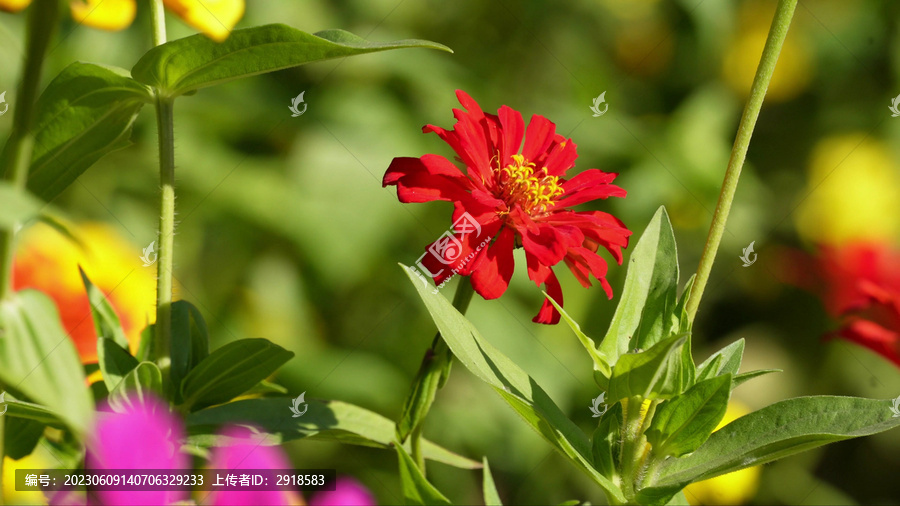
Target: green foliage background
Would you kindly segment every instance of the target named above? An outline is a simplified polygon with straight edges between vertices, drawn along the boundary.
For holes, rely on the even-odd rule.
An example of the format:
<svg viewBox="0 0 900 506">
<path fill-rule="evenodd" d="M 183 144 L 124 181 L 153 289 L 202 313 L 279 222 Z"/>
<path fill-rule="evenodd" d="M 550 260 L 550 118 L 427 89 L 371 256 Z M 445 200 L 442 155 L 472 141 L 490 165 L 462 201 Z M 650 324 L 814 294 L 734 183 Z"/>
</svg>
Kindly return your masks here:
<svg viewBox="0 0 900 506">
<path fill-rule="evenodd" d="M 616 172 L 629 197 L 597 204 L 639 233 L 660 204 L 666 206 L 673 220 L 684 274 L 695 270 L 744 98 L 726 83 L 725 61 L 749 16 L 770 19 L 775 2 L 719 0 L 413 1 L 377 0 L 251 2 L 238 28 L 280 21 L 308 32 L 341 27 L 373 41 L 423 37 L 451 46 L 456 54 L 411 50 L 315 64 L 206 89 L 176 104 L 178 227 L 175 275 L 178 293 L 199 307 L 210 328 L 213 349 L 241 337 L 265 337 L 296 353 L 277 378 L 295 395 L 345 400 L 395 418 L 435 328 L 397 262 L 411 264 L 449 225 L 450 204 L 400 205 L 393 189 L 381 189 L 381 177 L 393 157 L 452 153 L 436 136 L 419 133 L 424 123 L 453 126 L 454 89 L 465 89 L 489 112 L 504 103 L 524 113 L 545 115 L 580 146 L 577 167 Z M 861 348 L 819 338 L 834 326 L 813 296 L 781 284 L 765 258 L 776 244 L 801 245 L 791 215 L 803 197 L 809 154 L 819 138 L 859 130 L 892 146 L 896 169 L 900 171 L 900 119 L 891 119 L 885 105 L 900 89 L 900 4 L 889 1 L 825 0 L 800 3 L 789 40 L 799 43 L 807 65 L 792 70 L 796 94 L 764 106 L 723 244 L 693 333 L 697 362 L 726 342 L 746 338 L 745 369 L 780 368 L 786 372 L 758 379 L 736 390 L 734 398 L 754 409 L 794 395 L 828 394 L 891 398 L 900 393 L 900 375 L 893 365 Z M 548 504 L 574 498 L 603 503 L 602 493 L 550 449 L 487 387 L 458 366 L 426 423 L 426 437 L 472 458 L 488 457 L 500 493 L 507 504 Z M 588 407 L 596 391 L 588 358 L 567 327 L 531 324 L 542 295 L 524 275 L 524 257 L 517 252 L 517 271 L 508 294 L 496 301 L 473 300 L 468 316 L 487 339 L 522 366 L 588 434 L 595 424 Z M 894 431 L 821 449 L 765 467 L 757 503 L 898 503 L 900 485 L 894 478 L 900 465 L 900 433 Z M 156 235 L 157 154 L 154 117 L 148 108 L 135 124 L 134 145 L 102 159 L 52 203 L 74 218 L 110 222 L 136 245 L 147 245 Z M 73 59 L 129 68 L 150 45 L 148 11 L 142 2 L 135 25 L 120 33 L 98 32 L 66 22 L 50 55 L 46 75 L 53 76 Z M 297 468 L 327 467 L 358 477 L 386 504 L 400 501 L 396 456 L 392 452 L 301 440 L 286 445 Z M 614 308 L 599 288 L 584 291 L 570 275 L 562 273 L 566 309 L 590 336 L 603 336 Z M 4 15 L 0 16 L 0 90 L 15 89 L 25 17 Z M 481 475 L 430 463 L 429 478 L 457 504 L 479 502 Z M 742 270 L 738 255 L 754 240 L 761 262 Z M 290 118 L 289 101 L 303 90 L 309 107 L 302 117 Z M 588 107 L 603 90 L 610 105 L 607 115 L 593 119 Z M 609 279 L 619 296 L 624 268 L 611 266 Z M 172 18 L 170 40 L 193 33 Z M 0 118 L 0 137 L 8 134 L 12 115 Z M 755 69 L 755 54 L 742 64 Z"/>
</svg>

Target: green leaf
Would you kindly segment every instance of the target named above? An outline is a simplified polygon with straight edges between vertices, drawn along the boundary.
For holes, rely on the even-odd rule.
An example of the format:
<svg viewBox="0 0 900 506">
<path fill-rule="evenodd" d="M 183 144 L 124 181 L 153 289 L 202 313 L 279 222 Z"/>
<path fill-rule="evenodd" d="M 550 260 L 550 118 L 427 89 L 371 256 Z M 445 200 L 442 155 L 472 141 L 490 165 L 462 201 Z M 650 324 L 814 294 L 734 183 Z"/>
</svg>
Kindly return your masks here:
<svg viewBox="0 0 900 506">
<path fill-rule="evenodd" d="M 122 350 L 129 350 L 129 344 L 116 312 L 108 301 L 105 294 L 99 289 L 93 285 L 81 267 L 79 265 L 79 271 L 87 293 L 92 315 L 94 326 L 97 336 L 114 341 Z"/>
<path fill-rule="evenodd" d="M 737 377 L 742 360 L 745 343 L 743 337 L 718 351 L 705 360 L 701 365 L 697 367 L 697 381 L 725 374 L 730 374 Z"/>
<path fill-rule="evenodd" d="M 18 398 L 26 398 L 53 409 L 77 435 L 83 435 L 93 414 L 93 405 L 87 388 L 81 363 L 72 341 L 60 324 L 59 316 L 52 300 L 42 293 L 34 290 L 24 290 L 14 293 L 0 303 L 0 383 Z"/>
<path fill-rule="evenodd" d="M 619 451 L 620 447 L 619 440 L 622 423 L 622 405 L 617 403 L 603 414 L 597 428 L 593 433 L 592 442 L 594 467 L 602 474 L 612 480 L 616 472 L 616 464 L 619 460 Z"/>
<path fill-rule="evenodd" d="M 432 485 L 428 482 L 408 453 L 399 445 L 395 445 L 395 449 L 398 455 L 402 491 L 407 505 L 451 505 L 452 503 Z"/>
<path fill-rule="evenodd" d="M 691 332 L 692 322 L 687 312 L 687 303 L 691 294 L 696 276 L 696 274 L 692 274 L 685 285 L 674 312 L 674 314 L 678 322 L 676 333 L 684 333 Z"/>
<path fill-rule="evenodd" d="M 71 63 L 47 87 L 38 99 L 34 132 L 35 144 L 27 182 L 28 189 L 44 200 L 51 201 L 95 162 L 108 153 L 128 145 L 133 122 L 144 104 L 152 101 L 152 96 L 146 87 L 128 77 L 127 71 L 113 67 L 84 63 Z"/>
<path fill-rule="evenodd" d="M 732 379 L 729 373 L 696 384 L 681 395 L 661 404 L 658 409 L 646 434 L 648 442 L 652 445 L 654 455 L 658 457 L 672 456 L 679 457 L 695 450 L 708 439 L 724 416 L 730 396 Z"/>
<path fill-rule="evenodd" d="M 765 463 L 833 442 L 877 433 L 900 426 L 900 418 L 892 416 L 891 401 L 848 397 L 816 396 L 797 398 L 779 402 L 739 418 L 713 433 L 708 440 L 689 456 L 665 460 L 657 475 L 649 477 L 650 486 L 639 492 L 638 499 L 641 503 L 663 504 L 675 493 L 691 483 Z"/>
<path fill-rule="evenodd" d="M 402 266 L 424 302 L 445 341 L 459 360 L 475 375 L 493 387 L 498 394 L 530 425 L 546 440 L 618 501 L 625 502 L 622 493 L 609 479 L 593 469 L 590 444 L 585 435 L 555 404 L 542 388 L 511 360 L 485 340 L 470 322 L 443 296 L 422 285 L 411 268 Z"/>
<path fill-rule="evenodd" d="M 639 396 L 645 399 L 667 399 L 684 391 L 693 380 L 690 370 L 685 371 L 683 347 L 688 341 L 689 335 L 675 335 L 642 352 L 626 354 L 620 357 L 613 370 L 606 399 L 613 403 L 628 397 Z"/>
<path fill-rule="evenodd" d="M 148 361 L 150 358 L 153 345 L 153 340 L 155 332 L 155 324 L 149 324 L 141 331 L 138 349 L 134 357 L 140 361 Z"/>
<path fill-rule="evenodd" d="M 120 382 L 109 392 L 108 401 L 113 411 L 122 412 L 132 409 L 135 403 L 143 403 L 151 395 L 161 399 L 163 393 L 162 374 L 158 366 L 151 362 L 140 362 L 134 369 L 124 376 Z"/>
<path fill-rule="evenodd" d="M 755 378 L 761 376 L 771 373 L 778 372 L 783 372 L 779 369 L 763 369 L 740 374 L 733 377 L 732 385 L 732 389 L 736 388 L 736 387 L 745 382 Z"/>
<path fill-rule="evenodd" d="M 170 373 L 173 385 L 179 385 L 191 370 L 209 355 L 209 343 L 207 326 L 199 310 L 189 302 L 183 300 L 179 300 L 172 303 L 172 332 L 171 365 Z M 180 393 L 177 389 L 176 402 L 181 402 Z"/>
<path fill-rule="evenodd" d="M 46 425 L 58 428 L 65 428 L 65 424 L 59 415 L 51 410 L 43 406 L 25 401 L 9 399 L 9 393 L 6 393 L 7 398 L 5 400 L 6 412 L 5 416 L 30 420 Z"/>
<path fill-rule="evenodd" d="M 194 409 L 226 402 L 243 393 L 265 379 L 293 357 L 293 353 L 264 338 L 244 339 L 229 343 L 218 349 L 203 360 L 186 376 L 181 386 L 181 390 L 185 405 Z"/>
<path fill-rule="evenodd" d="M 441 351 L 426 354 L 413 382 L 413 389 L 405 400 L 396 428 L 397 438 L 400 442 L 405 442 L 414 429 L 421 426 L 435 399 L 437 390 L 441 388 L 449 373 L 449 369 L 452 358 L 449 350 L 445 348 Z"/>
<path fill-rule="evenodd" d="M 287 394 L 288 390 L 284 386 L 264 380 L 245 392 L 245 395 L 247 395 Z"/>
<path fill-rule="evenodd" d="M 401 48 L 429 48 L 453 52 L 445 46 L 427 41 L 414 39 L 383 43 L 371 43 L 343 30 L 326 30 L 313 35 L 282 24 L 273 24 L 232 31 L 228 39 L 221 43 L 213 41 L 201 34 L 169 42 L 151 49 L 137 63 L 132 70 L 133 77 L 140 82 L 157 88 L 164 97 L 175 97 L 205 87 L 237 79 L 297 66 L 317 61 Z"/>
<path fill-rule="evenodd" d="M 621 298 L 613 317 L 608 331 L 598 349 L 613 364 L 630 349 L 647 349 L 674 332 L 673 317 L 677 301 L 678 265 L 674 234 L 664 207 L 660 207 L 648 225 L 631 254 Z"/>
<path fill-rule="evenodd" d="M 0 181 L 0 230 L 9 230 L 15 227 L 31 220 L 37 217 L 41 214 L 43 208 L 46 204 L 36 197 L 26 191 L 18 189 L 8 182 L 4 181 Z"/>
<path fill-rule="evenodd" d="M 6 456 L 16 460 L 20 459 L 32 453 L 40 440 L 43 434 L 45 427 L 44 425 L 35 421 L 21 418 L 8 418 L 2 423 L 5 423 L 3 438 L 4 440 L 4 451 Z"/>
<path fill-rule="evenodd" d="M 133 357 L 111 339 L 100 337 L 97 344 L 98 363 L 102 372 L 103 381 L 109 391 L 113 391 L 118 384 L 123 380 L 125 376 L 137 367 L 139 363 L 137 359 Z"/>
<path fill-rule="evenodd" d="M 386 449 L 394 443 L 395 427 L 394 422 L 376 413 L 354 405 L 338 401 L 307 400 L 308 409 L 302 417 L 293 417 L 290 410 L 291 398 L 257 398 L 237 401 L 197 411 L 186 416 L 191 443 L 203 446 L 218 446 L 221 440 L 214 434 L 225 424 L 242 423 L 263 429 L 271 435 L 264 444 L 274 445 L 295 439 L 306 438 L 317 440 L 328 440 Z M 464 469 L 477 469 L 482 464 L 451 452 L 423 438 L 422 449 L 424 458 Z"/>
<path fill-rule="evenodd" d="M 487 457 L 483 457 L 483 494 L 485 506 L 503 506 L 502 502 L 500 498 L 489 467 Z"/>
<path fill-rule="evenodd" d="M 611 365 L 605 355 L 599 351 L 595 341 L 584 333 L 581 329 L 579 324 L 567 314 L 561 306 L 548 294 L 544 292 L 545 296 L 560 313 L 562 317 L 570 327 L 576 335 L 581 343 L 588 353 L 592 360 L 594 365 L 594 370 L 599 372 L 604 378 L 609 378 L 611 371 Z M 607 389 L 608 384 L 600 384 L 601 388 Z"/>
</svg>

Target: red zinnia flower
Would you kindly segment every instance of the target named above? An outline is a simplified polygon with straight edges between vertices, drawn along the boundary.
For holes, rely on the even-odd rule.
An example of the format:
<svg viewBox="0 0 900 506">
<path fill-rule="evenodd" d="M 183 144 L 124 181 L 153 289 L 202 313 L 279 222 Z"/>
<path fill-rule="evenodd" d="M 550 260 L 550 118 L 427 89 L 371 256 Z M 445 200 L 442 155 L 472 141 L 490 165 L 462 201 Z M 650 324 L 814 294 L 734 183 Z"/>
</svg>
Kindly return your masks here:
<svg viewBox="0 0 900 506">
<path fill-rule="evenodd" d="M 398 157 L 393 160 L 383 179 L 383 185 L 397 185 L 398 199 L 404 203 L 440 200 L 454 202 L 454 231 L 428 246 L 431 253 L 423 262 L 438 285 L 455 273 L 470 276 L 475 291 L 487 299 L 497 298 L 505 292 L 514 269 L 513 249 L 524 247 L 529 278 L 539 286 L 543 284 L 549 294 L 559 303 L 563 302 L 560 285 L 551 267 L 563 260 L 581 284 L 589 288 L 591 274 L 599 281 L 610 299 L 613 291 L 605 278 L 608 264 L 596 252 L 603 245 L 621 265 L 623 247 L 627 246 L 630 232 L 618 218 L 601 211 L 574 212 L 570 207 L 608 196 L 625 197 L 626 191 L 611 183 L 617 175 L 590 168 L 568 180 L 563 177 L 577 158 L 575 142 L 555 133 L 555 124 L 536 114 L 526 128 L 520 113 L 506 106 L 500 108 L 497 115 L 485 114 L 477 103 L 463 91 L 457 91 L 457 97 L 465 110 L 454 109 L 456 123 L 452 131 L 428 124 L 422 131 L 436 133 L 452 147 L 465 167 L 465 173 L 442 156 L 430 154 L 420 158 Z M 556 324 L 561 316 L 546 299 L 534 322 Z M 465 223 L 472 218 L 478 223 Z M 456 227 L 462 221 L 466 227 Z"/>
<path fill-rule="evenodd" d="M 842 327 L 828 337 L 839 337 L 868 348 L 900 366 L 900 253 L 878 243 L 851 243 L 840 247 L 820 246 L 820 257 L 811 266 L 806 254 L 795 254 L 791 261 L 792 283 L 821 293 L 828 313 L 842 319 Z"/>
</svg>

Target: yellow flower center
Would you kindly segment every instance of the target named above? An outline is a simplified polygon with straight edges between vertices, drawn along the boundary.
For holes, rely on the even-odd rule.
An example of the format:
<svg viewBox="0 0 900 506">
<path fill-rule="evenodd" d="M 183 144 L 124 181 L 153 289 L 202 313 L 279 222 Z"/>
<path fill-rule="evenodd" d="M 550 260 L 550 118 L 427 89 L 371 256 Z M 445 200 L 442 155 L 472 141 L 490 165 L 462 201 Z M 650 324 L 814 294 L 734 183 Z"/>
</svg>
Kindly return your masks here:
<svg viewBox="0 0 900 506">
<path fill-rule="evenodd" d="M 512 155 L 513 163 L 503 168 L 498 167 L 494 169 L 501 194 L 497 196 L 504 200 L 511 209 L 517 202 L 529 215 L 542 214 L 553 208 L 557 198 L 565 192 L 560 185 L 558 176 L 546 175 L 546 168 L 537 170 L 534 163 L 527 162 L 521 154 Z"/>
</svg>

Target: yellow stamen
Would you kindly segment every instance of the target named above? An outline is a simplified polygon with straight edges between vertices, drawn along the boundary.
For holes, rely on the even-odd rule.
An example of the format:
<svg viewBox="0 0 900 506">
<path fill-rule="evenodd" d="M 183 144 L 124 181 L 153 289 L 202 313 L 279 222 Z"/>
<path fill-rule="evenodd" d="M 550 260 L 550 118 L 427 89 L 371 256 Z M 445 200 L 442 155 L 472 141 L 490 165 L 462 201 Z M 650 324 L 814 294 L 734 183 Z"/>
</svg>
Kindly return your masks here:
<svg viewBox="0 0 900 506">
<path fill-rule="evenodd" d="M 537 169 L 534 163 L 527 162 L 521 154 L 512 155 L 513 163 L 503 168 L 497 167 L 495 173 L 502 192 L 500 196 L 511 208 L 517 202 L 528 214 L 543 214 L 553 207 L 557 198 L 564 193 L 557 176 L 546 175 L 546 168 Z"/>
</svg>

